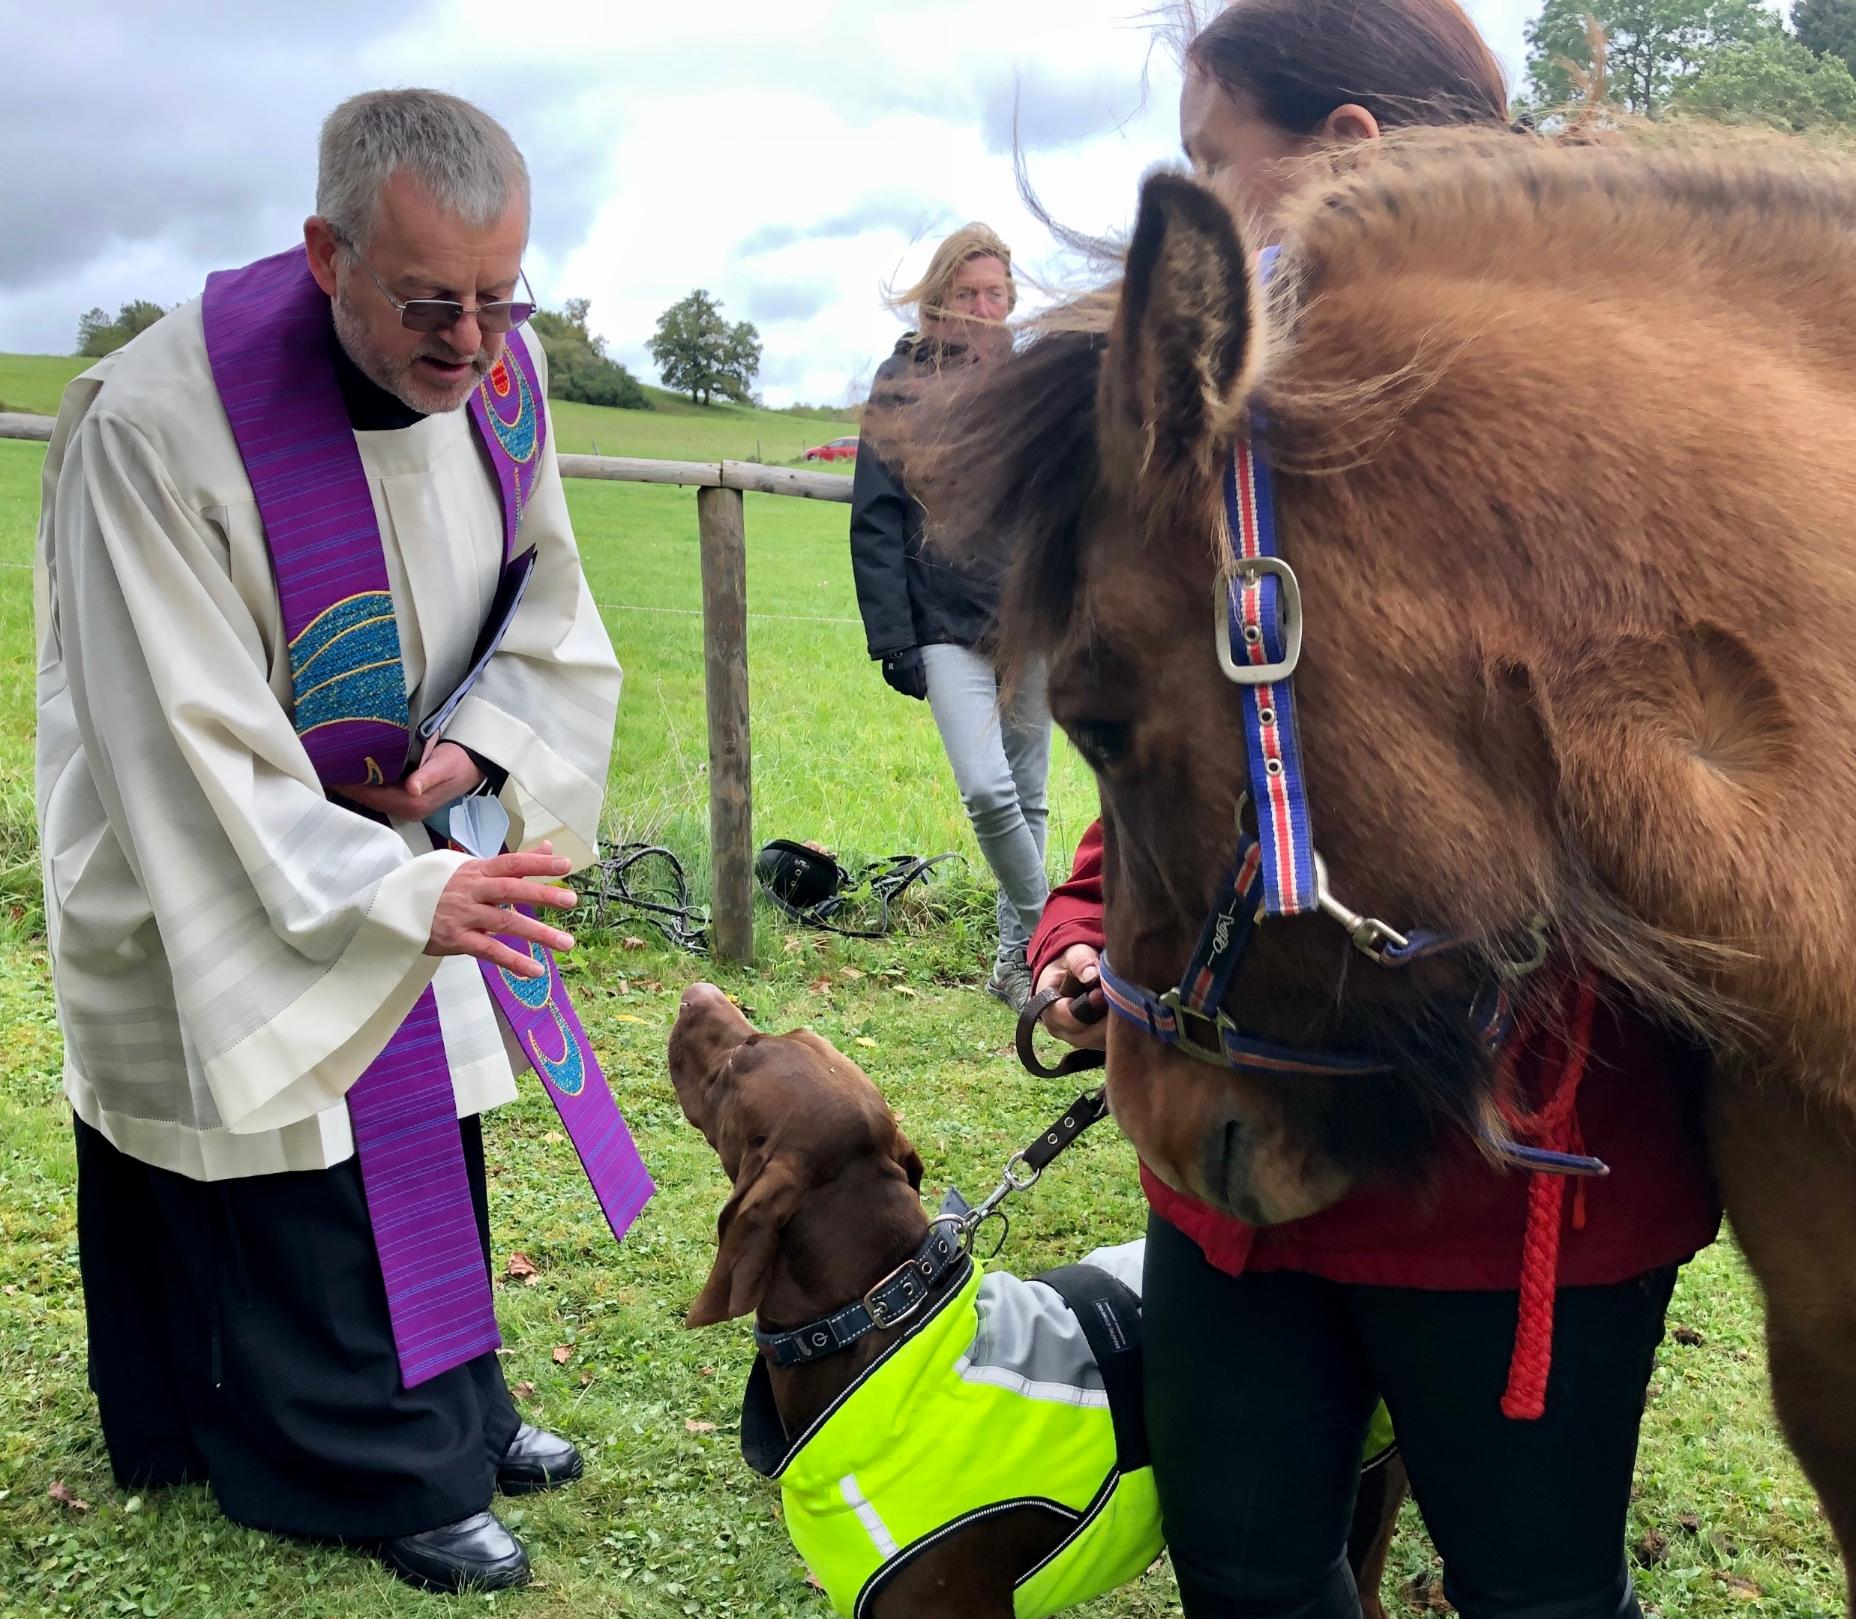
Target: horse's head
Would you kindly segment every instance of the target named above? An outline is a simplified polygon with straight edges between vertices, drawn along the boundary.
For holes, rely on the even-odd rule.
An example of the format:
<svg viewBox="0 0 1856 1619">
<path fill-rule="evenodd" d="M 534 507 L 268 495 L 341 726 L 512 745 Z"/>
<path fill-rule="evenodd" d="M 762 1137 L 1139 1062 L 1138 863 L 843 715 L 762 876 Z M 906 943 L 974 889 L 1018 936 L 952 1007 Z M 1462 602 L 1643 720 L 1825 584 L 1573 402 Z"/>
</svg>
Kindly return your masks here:
<svg viewBox="0 0 1856 1619">
<path fill-rule="evenodd" d="M 1462 947 L 1397 972 L 1368 961 L 1326 915 L 1262 922 L 1223 1007 L 1249 1033 L 1291 1046 L 1378 1052 L 1391 1070 L 1378 1077 L 1271 1079 L 1195 1061 L 1117 1018 L 1110 1029 L 1110 1094 L 1120 1122 L 1154 1172 L 1181 1190 L 1257 1223 L 1317 1211 L 1356 1183 L 1416 1169 L 1447 1134 L 1490 1135 L 1494 1059 L 1465 1014 L 1469 1001 L 1539 918 L 1571 949 L 1639 988 L 1660 988 L 1641 930 L 1587 860 L 1593 836 L 1632 859 L 1631 884 L 1680 888 L 1628 825 L 1629 797 L 1604 798 L 1607 737 L 1628 717 L 1650 782 L 1661 738 L 1707 751 L 1711 692 L 1733 769 L 1782 744 L 1784 725 L 1741 642 L 1701 628 L 1665 635 L 1708 566 L 1680 535 L 1703 445 L 1735 407 L 1694 394 L 1688 363 L 1648 340 L 1627 351 L 1650 398 L 1662 391 L 1665 464 L 1649 465 L 1629 426 L 1607 440 L 1608 383 L 1636 298 L 1658 293 L 1630 243 L 1588 239 L 1547 263 L 1555 189 L 1581 194 L 1624 231 L 1617 169 L 1578 180 L 1567 158 L 1506 157 L 1506 149 L 1433 159 L 1394 156 L 1308 200 L 1266 290 L 1238 218 L 1207 186 L 1165 173 L 1146 182 L 1119 291 L 1076 306 L 1011 358 L 950 386 L 936 417 L 879 425 L 943 534 L 1005 536 L 1013 551 L 1003 636 L 1013 655 L 1048 657 L 1051 711 L 1098 775 L 1105 832 L 1108 955 L 1121 976 L 1158 993 L 1178 983 L 1235 849 L 1248 779 L 1241 692 L 1217 657 L 1224 470 L 1232 447 L 1266 422 L 1283 554 L 1299 576 L 1306 640 L 1294 682 L 1314 840 L 1338 897 L 1359 914 L 1450 934 Z M 1687 197 L 1657 202 L 1678 223 L 1714 194 L 1699 170 Z M 1565 676 L 1594 667 L 1626 688 L 1607 697 Z M 1529 214 L 1542 216 L 1529 245 L 1503 235 Z M 1587 771 L 1576 804 L 1562 791 L 1567 770 Z"/>
</svg>

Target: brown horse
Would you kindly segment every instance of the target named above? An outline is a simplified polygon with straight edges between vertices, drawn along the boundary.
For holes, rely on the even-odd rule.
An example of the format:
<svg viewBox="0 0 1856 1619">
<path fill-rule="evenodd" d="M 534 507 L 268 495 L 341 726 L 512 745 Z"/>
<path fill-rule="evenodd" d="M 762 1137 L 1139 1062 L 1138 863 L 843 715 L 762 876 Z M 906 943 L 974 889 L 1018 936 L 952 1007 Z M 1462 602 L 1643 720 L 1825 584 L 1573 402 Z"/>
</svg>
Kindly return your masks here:
<svg viewBox="0 0 1856 1619">
<path fill-rule="evenodd" d="M 1108 950 L 1122 974 L 1157 991 L 1177 982 L 1230 855 L 1246 782 L 1239 699 L 1214 654 L 1221 471 L 1231 444 L 1266 419 L 1283 552 L 1300 577 L 1307 641 L 1295 683 L 1315 835 L 1337 892 L 1364 914 L 1461 934 L 1468 950 L 1395 974 L 1365 963 L 1325 917 L 1267 921 L 1237 977 L 1228 1008 L 1258 1034 L 1301 1045 L 1371 1046 L 1399 1057 L 1390 1081 L 1263 1081 L 1192 1061 L 1118 1022 L 1110 1037 L 1110 1091 L 1120 1123 L 1154 1171 L 1177 1188 L 1257 1222 L 1297 1219 L 1363 1182 L 1416 1172 L 1447 1133 L 1495 1126 L 1490 1054 L 1450 1007 L 1534 918 L 1546 918 L 1557 950 L 1707 1043 L 1716 1164 L 1738 1234 L 1766 1292 L 1776 1405 L 1850 1561 L 1856 1533 L 1856 746 L 1856 175 L 1783 148 L 1583 147 L 1454 136 L 1413 140 L 1307 191 L 1287 224 L 1278 274 L 1261 289 L 1245 227 L 1211 190 L 1177 175 L 1147 181 L 1120 288 L 1070 310 L 1010 359 L 950 382 L 939 411 L 875 425 L 946 532 L 1001 536 L 1007 646 L 1049 656 L 1052 711 L 1098 773 L 1105 819 Z"/>
</svg>

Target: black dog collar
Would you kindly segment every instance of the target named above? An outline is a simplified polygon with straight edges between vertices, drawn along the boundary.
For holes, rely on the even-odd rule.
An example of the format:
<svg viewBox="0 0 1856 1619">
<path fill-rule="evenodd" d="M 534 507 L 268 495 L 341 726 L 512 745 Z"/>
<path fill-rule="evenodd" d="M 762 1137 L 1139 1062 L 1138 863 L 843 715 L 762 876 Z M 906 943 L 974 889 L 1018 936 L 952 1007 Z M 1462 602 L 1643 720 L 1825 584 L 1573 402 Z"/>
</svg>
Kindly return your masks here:
<svg viewBox="0 0 1856 1619">
<path fill-rule="evenodd" d="M 940 1281 L 957 1270 L 964 1277 L 967 1257 L 958 1239 L 958 1227 L 950 1220 L 937 1220 L 916 1252 L 859 1298 L 831 1315 L 790 1331 L 766 1333 L 755 1327 L 755 1340 L 763 1355 L 775 1366 L 786 1367 L 813 1362 L 848 1348 L 864 1336 L 909 1319 L 933 1296 Z"/>
</svg>

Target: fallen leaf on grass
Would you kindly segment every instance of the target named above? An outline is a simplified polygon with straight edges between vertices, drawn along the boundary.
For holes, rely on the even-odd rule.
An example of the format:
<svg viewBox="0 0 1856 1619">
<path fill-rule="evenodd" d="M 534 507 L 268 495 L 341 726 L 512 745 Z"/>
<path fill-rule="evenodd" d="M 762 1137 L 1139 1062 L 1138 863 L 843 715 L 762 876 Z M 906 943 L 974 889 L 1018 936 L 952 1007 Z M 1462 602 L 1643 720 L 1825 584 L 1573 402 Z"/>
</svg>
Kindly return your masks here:
<svg viewBox="0 0 1856 1619">
<path fill-rule="evenodd" d="M 2 1290 L 7 1297 L 16 1296 L 18 1290 L 16 1285 L 11 1284 L 7 1284 Z"/>
<path fill-rule="evenodd" d="M 806 1581 L 807 1585 L 815 1589 L 821 1590 L 825 1589 L 822 1583 L 815 1574 L 808 1570 L 806 1577 Z"/>
<path fill-rule="evenodd" d="M 595 1373 L 590 1367 L 582 1371 L 579 1381 L 582 1388 L 590 1387 L 595 1379 Z"/>
<path fill-rule="evenodd" d="M 636 936 L 625 936 L 621 942 L 621 948 L 626 951 L 641 951 L 647 948 L 646 940 Z"/>
<path fill-rule="evenodd" d="M 1702 1334 L 1698 1331 L 1688 1326 L 1676 1326 L 1672 1331 L 1672 1336 L 1675 1342 L 1686 1346 L 1695 1347 L 1702 1346 L 1705 1341 Z"/>
<path fill-rule="evenodd" d="M 920 992 L 908 985 L 897 984 L 893 986 L 895 993 L 913 999 L 920 999 Z"/>
<path fill-rule="evenodd" d="M 50 1499 L 71 1511 L 80 1513 L 92 1511 L 90 1503 L 76 1496 L 62 1480 L 57 1480 L 50 1485 L 47 1493 Z"/>
<path fill-rule="evenodd" d="M 813 994 L 828 994 L 835 986 L 833 980 L 828 976 L 822 976 L 808 985 L 808 987 Z"/>
<path fill-rule="evenodd" d="M 707 1377 L 714 1377 L 715 1368 L 711 1366 L 705 1366 L 698 1369 L 700 1376 Z"/>
<path fill-rule="evenodd" d="M 1739 1601 L 1757 1601 L 1765 1595 L 1763 1588 L 1754 1582 L 1742 1576 L 1717 1571 L 1715 1577 L 1723 1586 L 1730 1596 Z"/>
<path fill-rule="evenodd" d="M 684 1425 L 688 1433 L 695 1434 L 711 1433 L 716 1431 L 716 1424 L 698 1419 L 685 1419 Z"/>
<path fill-rule="evenodd" d="M 526 1254 L 519 1251 L 511 1252 L 506 1265 L 506 1278 L 513 1280 L 528 1278 L 535 1278 L 538 1274 L 537 1268 Z"/>
<path fill-rule="evenodd" d="M 840 970 L 839 976 L 844 980 L 854 982 L 862 979 L 866 976 L 864 972 L 854 967 L 846 966 Z"/>
<path fill-rule="evenodd" d="M 544 1143 L 551 1146 L 557 1146 L 563 1143 L 565 1139 L 564 1135 L 559 1131 L 549 1130 L 542 1135 Z"/>
<path fill-rule="evenodd" d="M 512 1392 L 516 1398 L 526 1402 L 534 1399 L 536 1391 L 535 1386 L 531 1381 L 523 1380 L 514 1385 Z"/>
<path fill-rule="evenodd" d="M 855 1037 L 854 1043 L 859 1046 L 871 1049 L 876 1049 L 878 1044 L 876 1040 L 870 1037 L 864 1036 Z"/>
<path fill-rule="evenodd" d="M 1700 1530 L 1700 1521 L 1698 1516 L 1694 1514 L 1683 1514 L 1677 1520 L 1677 1526 L 1686 1533 L 1692 1535 L 1698 1534 Z"/>
<path fill-rule="evenodd" d="M 552 1352 L 552 1359 L 556 1365 L 566 1365 L 573 1353 L 573 1347 L 569 1345 L 556 1345 Z"/>
<path fill-rule="evenodd" d="M 616 1021 L 637 1025 L 648 1025 L 648 1020 L 631 1014 L 621 1013 L 615 1015 Z"/>
</svg>

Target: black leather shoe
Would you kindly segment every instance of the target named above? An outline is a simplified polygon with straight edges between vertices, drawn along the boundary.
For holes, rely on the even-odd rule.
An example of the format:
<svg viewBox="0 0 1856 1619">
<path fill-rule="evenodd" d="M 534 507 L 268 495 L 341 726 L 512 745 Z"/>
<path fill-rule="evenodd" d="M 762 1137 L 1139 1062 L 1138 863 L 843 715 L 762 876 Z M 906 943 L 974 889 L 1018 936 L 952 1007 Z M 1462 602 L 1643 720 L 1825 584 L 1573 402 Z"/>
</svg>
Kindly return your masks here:
<svg viewBox="0 0 1856 1619">
<path fill-rule="evenodd" d="M 497 1486 L 504 1494 L 519 1495 L 557 1488 L 581 1477 L 583 1470 L 582 1459 L 574 1446 L 563 1438 L 523 1422 L 510 1442 L 497 1469 Z"/>
<path fill-rule="evenodd" d="M 453 1593 L 469 1590 L 500 1590 L 528 1584 L 532 1572 L 524 1549 L 506 1527 L 487 1509 L 449 1524 L 386 1541 L 380 1550 L 383 1560 L 403 1580 L 428 1590 Z"/>
</svg>

